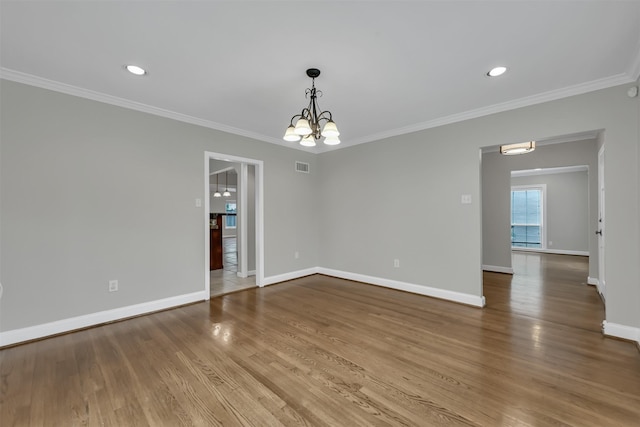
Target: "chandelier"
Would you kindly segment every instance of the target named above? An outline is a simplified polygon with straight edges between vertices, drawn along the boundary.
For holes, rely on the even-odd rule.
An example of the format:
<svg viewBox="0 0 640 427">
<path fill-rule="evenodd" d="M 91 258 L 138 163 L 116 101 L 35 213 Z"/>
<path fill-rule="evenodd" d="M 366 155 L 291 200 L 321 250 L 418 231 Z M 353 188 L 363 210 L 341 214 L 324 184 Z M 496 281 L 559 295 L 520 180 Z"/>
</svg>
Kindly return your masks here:
<svg viewBox="0 0 640 427">
<path fill-rule="evenodd" d="M 333 121 L 331 112 L 327 111 L 321 111 L 317 103 L 317 97 L 322 96 L 322 92 L 315 88 L 315 78 L 320 75 L 320 70 L 315 68 L 306 69 L 306 75 L 312 79 L 312 87 L 305 90 L 305 97 L 310 99 L 307 107 L 303 108 L 302 112 L 293 116 L 283 138 L 285 141 L 296 142 L 300 141 L 300 145 L 311 147 L 316 146 L 316 141 L 324 136 L 324 144 L 329 145 L 336 145 L 340 143 L 339 137 L 339 132 L 336 125 Z M 321 122 L 324 122 L 324 127 L 321 126 Z M 297 120 L 294 125 L 295 118 Z"/>
</svg>

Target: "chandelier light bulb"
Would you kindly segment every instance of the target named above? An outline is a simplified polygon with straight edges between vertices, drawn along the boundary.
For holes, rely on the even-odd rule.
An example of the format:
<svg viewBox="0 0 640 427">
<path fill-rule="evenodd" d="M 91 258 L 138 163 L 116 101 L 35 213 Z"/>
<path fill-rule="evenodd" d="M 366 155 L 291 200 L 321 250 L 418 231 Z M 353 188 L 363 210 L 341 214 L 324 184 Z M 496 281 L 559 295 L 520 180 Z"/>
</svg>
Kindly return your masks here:
<svg viewBox="0 0 640 427">
<path fill-rule="evenodd" d="M 334 122 L 330 120 L 325 125 L 322 131 L 322 136 L 327 137 L 336 137 L 340 134 L 335 123 L 336 122 Z"/>
<path fill-rule="evenodd" d="M 308 147 L 312 147 L 316 146 L 315 137 L 314 139 L 313 135 L 308 135 L 301 139 L 300 144 L 303 146 Z"/>
<path fill-rule="evenodd" d="M 307 119 L 302 118 L 297 121 L 295 128 L 295 133 L 299 135 L 305 136 L 311 134 L 312 130 Z"/>
<path fill-rule="evenodd" d="M 340 144 L 341 141 L 340 140 L 337 136 L 326 136 L 324 140 L 324 144 L 329 145 L 336 145 Z"/>
<path fill-rule="evenodd" d="M 291 124 L 287 129 L 283 138 L 285 141 L 294 142 L 298 142 L 300 139 L 300 135 L 296 134 L 295 131 L 295 127 Z"/>
</svg>

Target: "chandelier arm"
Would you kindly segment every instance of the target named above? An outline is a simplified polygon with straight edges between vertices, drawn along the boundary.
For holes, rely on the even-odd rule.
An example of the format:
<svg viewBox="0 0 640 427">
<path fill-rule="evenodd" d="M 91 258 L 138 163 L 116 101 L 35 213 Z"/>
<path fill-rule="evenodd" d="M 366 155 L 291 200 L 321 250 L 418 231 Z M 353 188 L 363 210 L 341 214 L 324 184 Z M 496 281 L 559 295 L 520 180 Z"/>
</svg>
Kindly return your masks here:
<svg viewBox="0 0 640 427">
<path fill-rule="evenodd" d="M 296 119 L 298 117 L 303 117 L 299 114 L 297 114 L 293 116 L 290 121 L 290 125 L 293 126 L 294 124 L 294 119 Z"/>
<path fill-rule="evenodd" d="M 318 117 L 318 121 L 322 120 L 333 121 L 332 118 L 332 114 L 330 111 L 326 110 L 320 113 Z M 328 114 L 328 118 L 324 115 L 327 114 Z"/>
<path fill-rule="evenodd" d="M 308 112 L 308 108 L 304 108 L 300 114 L 293 115 L 290 121 L 290 125 L 294 126 L 294 120 L 297 118 L 303 118 L 307 119 L 308 114 L 305 115 L 305 112 Z"/>
</svg>

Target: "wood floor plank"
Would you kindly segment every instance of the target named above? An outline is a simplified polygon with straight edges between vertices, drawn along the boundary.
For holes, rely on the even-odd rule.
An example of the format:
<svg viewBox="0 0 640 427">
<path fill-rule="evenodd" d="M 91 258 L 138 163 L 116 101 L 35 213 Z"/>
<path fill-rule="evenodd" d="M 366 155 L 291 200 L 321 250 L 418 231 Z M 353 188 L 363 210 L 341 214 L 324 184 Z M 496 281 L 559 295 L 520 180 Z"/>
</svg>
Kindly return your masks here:
<svg viewBox="0 0 640 427">
<path fill-rule="evenodd" d="M 165 426 L 427 426 L 450 425 L 473 426 L 638 426 L 640 418 L 640 353 L 634 344 L 604 337 L 600 331 L 605 309 L 594 288 L 585 284 L 588 268 L 587 258 L 513 252 L 515 275 L 484 273 L 484 292 L 488 307 L 481 309 L 350 281 L 315 275 L 276 285 L 231 294 L 200 303 L 6 349 L 0 350 L 0 424 L 4 426 L 75 425 L 125 426 L 134 425 Z"/>
</svg>

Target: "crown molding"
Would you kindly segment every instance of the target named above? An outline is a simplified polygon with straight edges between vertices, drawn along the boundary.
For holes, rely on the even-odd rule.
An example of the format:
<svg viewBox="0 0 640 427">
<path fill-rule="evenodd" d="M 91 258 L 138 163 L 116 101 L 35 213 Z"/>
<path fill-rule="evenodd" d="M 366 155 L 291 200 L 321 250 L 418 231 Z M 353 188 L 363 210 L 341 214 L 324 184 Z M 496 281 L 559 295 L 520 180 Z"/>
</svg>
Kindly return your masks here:
<svg viewBox="0 0 640 427">
<path fill-rule="evenodd" d="M 621 73 L 613 76 L 538 94 L 531 96 L 451 115 L 405 127 L 379 133 L 360 138 L 350 141 L 349 146 L 361 144 L 428 129 L 498 113 L 543 103 L 612 87 L 634 82 L 638 79 L 627 73 Z M 636 62 L 636 68 L 640 67 L 638 59 Z M 335 147 L 338 149 L 347 147 Z"/>
<path fill-rule="evenodd" d="M 447 116 L 405 127 L 390 130 L 351 140 L 347 144 L 339 146 L 327 146 L 307 148 L 275 138 L 176 112 L 86 89 L 6 68 L 0 66 L 0 78 L 58 92 L 167 118 L 216 130 L 278 145 L 284 147 L 317 154 L 402 135 L 463 121 L 533 105 L 620 85 L 635 82 L 640 74 L 640 48 L 638 54 L 630 67 L 629 72 L 531 96 Z"/>
<path fill-rule="evenodd" d="M 271 137 L 229 126 L 212 121 L 152 106 L 102 93 L 55 81 L 3 67 L 0 67 L 0 78 L 45 89 L 121 107 L 204 127 L 232 134 L 266 142 L 290 148 L 298 149 L 298 148 L 276 138 Z"/>
</svg>

